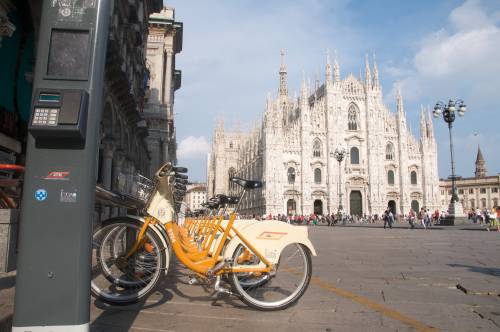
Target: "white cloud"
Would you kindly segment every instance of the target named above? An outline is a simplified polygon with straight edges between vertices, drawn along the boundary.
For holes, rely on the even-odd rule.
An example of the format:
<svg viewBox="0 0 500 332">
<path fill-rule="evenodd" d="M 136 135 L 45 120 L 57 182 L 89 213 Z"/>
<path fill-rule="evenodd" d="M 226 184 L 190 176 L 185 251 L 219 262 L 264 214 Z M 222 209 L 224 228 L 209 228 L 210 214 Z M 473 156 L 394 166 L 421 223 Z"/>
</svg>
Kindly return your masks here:
<svg viewBox="0 0 500 332">
<path fill-rule="evenodd" d="M 198 158 L 204 156 L 209 152 L 210 148 L 208 141 L 205 136 L 196 137 L 192 136 L 188 136 L 181 141 L 178 147 L 177 154 L 178 158 L 181 159 Z"/>
<path fill-rule="evenodd" d="M 433 96 L 437 94 L 453 97 L 460 92 L 461 97 L 475 103 L 484 98 L 491 97 L 492 87 L 498 87 L 500 83 L 500 28 L 497 24 L 496 13 L 489 13 L 482 8 L 480 0 L 468 0 L 451 12 L 449 16 L 449 27 L 444 27 L 423 37 L 419 48 L 413 57 L 413 70 L 404 77 L 394 75 L 398 81 L 394 84 L 402 87 L 405 96 L 410 100 L 418 100 L 419 98 Z M 392 73 L 398 73 L 397 69 L 391 68 Z"/>
<path fill-rule="evenodd" d="M 405 60 L 397 64 L 392 64 L 384 71 L 395 80 L 394 87 L 387 92 L 385 100 L 393 100 L 396 87 L 401 88 L 405 101 L 428 104 L 433 104 L 439 100 L 446 102 L 448 98 L 462 98 L 469 107 L 466 116 L 455 123 L 453 132 L 457 170 L 460 175 L 471 176 L 473 169 L 478 143 L 486 156 L 490 173 L 497 174 L 500 163 L 500 157 L 495 153 L 500 135 L 494 124 L 498 118 L 498 88 L 500 84 L 500 16 L 498 12 L 487 11 L 485 3 L 478 0 L 467 0 L 460 6 L 451 11 L 444 26 L 424 36 L 419 40 L 410 65 Z M 444 177 L 449 173 L 449 148 L 448 133 L 443 122 L 437 119 L 435 127 L 439 152 L 439 174 Z M 474 136 L 473 132 L 478 132 L 480 136 Z"/>
</svg>

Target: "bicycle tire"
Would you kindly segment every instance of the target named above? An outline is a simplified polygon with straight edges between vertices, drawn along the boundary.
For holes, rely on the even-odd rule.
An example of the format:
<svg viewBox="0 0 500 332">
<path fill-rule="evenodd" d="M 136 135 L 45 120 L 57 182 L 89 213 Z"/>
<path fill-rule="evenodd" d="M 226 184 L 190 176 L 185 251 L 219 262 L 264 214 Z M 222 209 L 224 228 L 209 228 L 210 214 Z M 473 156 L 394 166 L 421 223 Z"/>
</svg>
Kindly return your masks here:
<svg viewBox="0 0 500 332">
<path fill-rule="evenodd" d="M 262 280 L 262 276 L 253 276 L 249 273 L 235 273 L 230 275 L 229 278 L 234 291 L 238 294 L 241 300 L 248 305 L 259 310 L 268 311 L 282 310 L 287 308 L 296 303 L 306 291 L 308 287 L 312 273 L 312 263 L 311 254 L 308 248 L 301 244 L 297 243 L 293 243 L 284 248 L 280 254 L 280 258 L 276 268 L 275 273 L 266 280 Z M 277 298 L 285 292 L 283 287 L 278 284 L 283 282 L 281 275 L 286 276 L 298 275 L 298 282 L 296 286 L 292 286 L 292 290 L 290 295 L 284 298 Z M 293 264 L 291 268 L 285 263 L 286 257 L 284 257 L 284 251 L 294 250 L 302 256 L 296 262 L 299 264 Z M 233 254 L 233 262 L 239 256 L 244 246 L 238 246 Z M 247 278 L 255 278 L 256 281 L 253 287 Z M 270 296 L 275 298 L 270 300 L 263 299 L 263 296 Z M 280 280 L 277 279 L 278 273 Z M 302 266 L 297 268 L 298 265 Z"/>
<path fill-rule="evenodd" d="M 130 257 L 126 260 L 127 242 L 130 246 L 130 237 L 134 238 L 141 228 L 143 223 L 133 218 L 119 217 L 104 221 L 93 233 L 92 250 L 92 264 L 91 291 L 94 297 L 106 303 L 116 305 L 125 305 L 135 303 L 149 295 L 156 287 L 164 271 L 169 269 L 170 255 L 166 255 L 164 245 L 157 233 L 149 227 L 144 234 L 145 243 Z"/>
</svg>

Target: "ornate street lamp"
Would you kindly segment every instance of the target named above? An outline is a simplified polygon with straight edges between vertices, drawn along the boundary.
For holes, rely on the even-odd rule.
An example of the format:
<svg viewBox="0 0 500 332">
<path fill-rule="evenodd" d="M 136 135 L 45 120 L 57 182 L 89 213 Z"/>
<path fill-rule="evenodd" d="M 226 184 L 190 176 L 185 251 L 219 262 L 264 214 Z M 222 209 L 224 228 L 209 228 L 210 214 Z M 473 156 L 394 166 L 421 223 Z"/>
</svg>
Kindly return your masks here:
<svg viewBox="0 0 500 332">
<path fill-rule="evenodd" d="M 338 185 L 339 205 L 338 210 L 339 212 L 343 209 L 342 204 L 341 180 L 341 163 L 343 160 L 348 154 L 348 153 L 343 147 L 339 147 L 337 148 L 336 148 L 333 154 L 334 158 L 338 161 L 339 165 L 339 178 Z"/>
<path fill-rule="evenodd" d="M 452 173 L 451 177 L 452 183 L 452 193 L 449 208 L 449 213 L 451 216 L 452 225 L 454 222 L 455 217 L 464 217 L 463 208 L 459 200 L 457 192 L 456 183 L 455 167 L 454 152 L 452 136 L 452 125 L 456 118 L 455 112 L 461 117 L 463 117 L 467 109 L 463 100 L 459 99 L 454 101 L 450 99 L 448 104 L 438 101 L 434 108 L 433 114 L 436 119 L 442 114 L 444 122 L 448 123 L 450 144 L 451 166 Z"/>
</svg>

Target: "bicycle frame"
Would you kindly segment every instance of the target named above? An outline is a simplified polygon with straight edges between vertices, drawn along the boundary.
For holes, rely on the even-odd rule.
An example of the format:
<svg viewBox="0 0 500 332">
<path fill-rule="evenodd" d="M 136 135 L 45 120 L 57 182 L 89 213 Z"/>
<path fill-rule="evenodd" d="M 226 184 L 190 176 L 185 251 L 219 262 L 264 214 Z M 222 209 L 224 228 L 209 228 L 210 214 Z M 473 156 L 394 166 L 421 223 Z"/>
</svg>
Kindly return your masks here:
<svg viewBox="0 0 500 332">
<path fill-rule="evenodd" d="M 302 243 L 310 250 L 312 254 L 316 255 L 314 248 L 307 237 L 307 229 L 293 229 L 285 223 L 276 223 L 268 221 L 241 221 L 242 227 L 238 229 L 234 227 L 237 214 L 235 208 L 227 222 L 223 221 L 224 209 L 212 217 L 208 215 L 197 220 L 189 220 L 183 228 L 175 223 L 175 213 L 173 195 L 171 188 L 172 181 L 172 175 L 168 173 L 167 163 L 156 175 L 157 180 L 154 191 L 147 204 L 146 212 L 149 216 L 145 220 L 135 242 L 127 254 L 128 258 L 143 245 L 144 235 L 148 227 L 160 223 L 165 229 L 173 250 L 180 262 L 194 272 L 203 277 L 212 277 L 227 273 L 271 273 L 274 269 L 274 265 L 278 263 L 279 254 L 284 246 L 289 243 Z M 239 245 L 243 245 L 246 249 L 242 257 L 238 257 L 237 262 L 233 262 L 233 254 Z M 260 260 L 257 264 L 247 265 L 238 265 L 250 258 L 252 254 Z M 276 232 L 266 231 L 269 227 L 285 231 Z M 264 238 L 261 234 L 270 234 Z M 162 171 L 168 175 L 160 175 Z M 273 238 L 273 233 L 279 236 Z M 251 243 L 250 237 L 254 238 Z"/>
</svg>

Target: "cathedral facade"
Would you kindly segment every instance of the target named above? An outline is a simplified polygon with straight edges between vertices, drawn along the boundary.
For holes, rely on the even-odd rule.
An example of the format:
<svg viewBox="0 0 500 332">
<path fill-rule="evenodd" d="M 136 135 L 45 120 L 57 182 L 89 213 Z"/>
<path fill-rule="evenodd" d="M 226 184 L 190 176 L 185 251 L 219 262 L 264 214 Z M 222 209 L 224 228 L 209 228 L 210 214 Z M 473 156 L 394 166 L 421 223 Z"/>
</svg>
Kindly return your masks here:
<svg viewBox="0 0 500 332">
<path fill-rule="evenodd" d="M 433 210 L 440 206 L 439 183 L 437 167 L 437 150 L 431 116 L 420 111 L 420 140 L 413 136 L 408 128 L 402 97 L 398 90 L 396 113 L 392 112 L 384 105 L 376 61 L 371 68 L 368 58 L 365 59 L 365 78 L 361 79 L 350 75 L 341 80 L 339 65 L 335 59 L 332 67 L 327 56 L 324 83 L 320 85 L 318 79 L 313 89 L 303 80 L 299 98 L 290 98 L 287 86 L 287 72 L 282 51 L 280 71 L 280 82 L 277 98 L 268 97 L 262 123 L 246 134 L 239 130 L 225 131 L 223 123 L 218 123 L 214 131 L 212 149 L 208 162 L 207 184 L 209 197 L 219 193 L 234 193 L 239 189 L 230 184 L 229 177 L 234 176 L 264 181 L 263 188 L 249 192 L 243 200 L 240 212 L 250 214 L 318 214 L 335 213 L 342 206 L 344 211 L 352 215 L 380 214 L 388 207 L 398 214 L 407 214 L 411 206 L 415 210 L 425 207 Z M 344 148 L 348 153 L 340 164 L 333 154 L 337 148 Z"/>
</svg>

